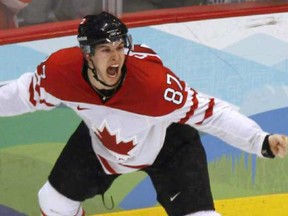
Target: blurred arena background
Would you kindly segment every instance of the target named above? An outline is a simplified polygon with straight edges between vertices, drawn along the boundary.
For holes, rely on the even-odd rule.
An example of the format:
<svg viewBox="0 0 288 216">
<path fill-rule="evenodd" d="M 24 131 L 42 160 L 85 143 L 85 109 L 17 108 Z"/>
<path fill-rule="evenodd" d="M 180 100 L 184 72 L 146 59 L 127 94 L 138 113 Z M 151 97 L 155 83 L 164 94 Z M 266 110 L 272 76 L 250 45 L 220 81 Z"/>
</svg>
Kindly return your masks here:
<svg viewBox="0 0 288 216">
<path fill-rule="evenodd" d="M 194 88 L 207 94 L 215 95 L 235 105 L 242 113 L 253 118 L 267 131 L 287 133 L 288 105 L 288 4 L 286 0 L 258 0 L 253 1 L 233 0 L 123 0 L 84 1 L 62 0 L 7 0 L 0 0 L 0 85 L 15 79 L 25 72 L 34 71 L 36 66 L 50 54 L 58 49 L 70 46 L 77 46 L 76 34 L 79 21 L 82 16 L 104 10 L 111 12 L 122 18 L 129 27 L 135 43 L 144 43 L 153 48 L 162 58 L 165 64 Z M 79 122 L 78 116 L 64 106 L 49 112 L 39 112 L 8 118 L 0 118 L 0 216 L 38 216 L 37 192 L 45 181 L 55 161 L 69 136 Z M 273 216 L 288 216 L 288 188 L 287 159 L 270 161 L 246 154 L 207 134 L 202 134 L 202 139 L 207 153 L 211 183 L 217 210 L 225 216 Z M 100 196 L 85 202 L 84 207 L 89 215 L 146 215 L 166 215 L 157 202 L 155 192 L 150 180 L 144 173 L 138 172 L 121 176 L 105 195 L 105 205 L 110 206 L 110 196 L 114 199 L 115 207 L 111 210 L 105 209 Z"/>
</svg>

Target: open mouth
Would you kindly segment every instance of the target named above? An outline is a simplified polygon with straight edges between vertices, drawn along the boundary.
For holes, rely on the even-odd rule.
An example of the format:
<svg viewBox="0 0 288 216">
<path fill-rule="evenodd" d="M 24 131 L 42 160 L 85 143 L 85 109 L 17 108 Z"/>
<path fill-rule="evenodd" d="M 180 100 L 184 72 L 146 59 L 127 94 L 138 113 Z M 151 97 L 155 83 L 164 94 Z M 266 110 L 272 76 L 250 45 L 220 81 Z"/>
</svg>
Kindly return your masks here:
<svg viewBox="0 0 288 216">
<path fill-rule="evenodd" d="M 118 64 L 116 65 L 110 65 L 112 66 L 108 67 L 107 72 L 108 76 L 112 78 L 115 78 L 117 76 L 119 69 L 119 65 Z"/>
</svg>

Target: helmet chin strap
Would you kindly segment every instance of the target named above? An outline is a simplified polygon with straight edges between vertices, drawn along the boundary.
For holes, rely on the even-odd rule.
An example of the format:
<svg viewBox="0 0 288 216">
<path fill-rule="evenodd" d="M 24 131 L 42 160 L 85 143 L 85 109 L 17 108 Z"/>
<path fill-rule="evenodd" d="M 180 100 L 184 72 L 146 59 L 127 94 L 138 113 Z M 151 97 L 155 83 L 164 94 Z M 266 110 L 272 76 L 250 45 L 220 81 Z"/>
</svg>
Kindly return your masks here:
<svg viewBox="0 0 288 216">
<path fill-rule="evenodd" d="M 90 60 L 93 66 L 93 68 L 90 67 L 88 63 L 88 68 L 92 71 L 93 75 L 93 78 L 97 81 L 101 83 L 103 85 L 107 87 L 117 87 L 121 81 L 122 79 L 122 75 L 121 77 L 118 81 L 118 82 L 112 85 L 110 85 L 99 79 L 98 75 L 97 74 L 96 68 L 93 61 L 90 59 L 89 58 L 89 62 Z"/>
</svg>

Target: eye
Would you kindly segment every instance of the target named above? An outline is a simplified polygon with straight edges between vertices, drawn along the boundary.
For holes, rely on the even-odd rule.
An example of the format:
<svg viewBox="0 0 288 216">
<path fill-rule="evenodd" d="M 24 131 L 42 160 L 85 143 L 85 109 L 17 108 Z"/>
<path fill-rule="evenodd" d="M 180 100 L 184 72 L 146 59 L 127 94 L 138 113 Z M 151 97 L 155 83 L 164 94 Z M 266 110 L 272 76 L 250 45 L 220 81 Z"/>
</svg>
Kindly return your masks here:
<svg viewBox="0 0 288 216">
<path fill-rule="evenodd" d="M 102 52 L 108 53 L 112 50 L 110 48 L 106 47 L 104 48 L 102 48 L 101 51 Z"/>
<path fill-rule="evenodd" d="M 122 51 L 124 48 L 124 44 L 120 44 L 117 48 L 118 51 Z"/>
<path fill-rule="evenodd" d="M 121 51 L 125 48 L 123 47 L 119 47 L 118 46 L 117 51 Z"/>
</svg>

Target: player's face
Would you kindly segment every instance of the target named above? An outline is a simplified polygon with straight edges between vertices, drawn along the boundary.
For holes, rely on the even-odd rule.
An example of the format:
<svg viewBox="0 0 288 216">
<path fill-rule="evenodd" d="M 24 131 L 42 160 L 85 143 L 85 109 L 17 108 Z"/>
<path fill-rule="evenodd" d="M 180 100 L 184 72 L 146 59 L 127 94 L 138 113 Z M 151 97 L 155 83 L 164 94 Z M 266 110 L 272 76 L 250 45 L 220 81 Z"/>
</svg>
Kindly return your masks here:
<svg viewBox="0 0 288 216">
<path fill-rule="evenodd" d="M 117 83 L 121 77 L 121 69 L 123 66 L 125 58 L 124 51 L 124 42 L 121 40 L 116 42 L 101 44 L 96 46 L 95 50 L 95 54 L 91 57 L 91 59 L 94 63 L 98 77 L 100 80 L 109 85 L 113 85 Z M 109 89 L 109 87 L 103 85 L 99 82 L 97 82 L 94 86 L 100 89 Z"/>
</svg>

